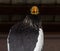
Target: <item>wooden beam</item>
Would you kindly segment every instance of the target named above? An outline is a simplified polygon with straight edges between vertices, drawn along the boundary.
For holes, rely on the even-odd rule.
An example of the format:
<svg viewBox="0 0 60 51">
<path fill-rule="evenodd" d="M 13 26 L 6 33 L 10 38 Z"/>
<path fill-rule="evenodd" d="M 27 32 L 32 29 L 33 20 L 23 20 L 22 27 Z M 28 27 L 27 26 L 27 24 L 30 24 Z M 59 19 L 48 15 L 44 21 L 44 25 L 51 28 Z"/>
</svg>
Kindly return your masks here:
<svg viewBox="0 0 60 51">
<path fill-rule="evenodd" d="M 3 6 L 5 5 L 1 6 L 0 4 L 0 14 L 9 14 L 7 15 L 12 14 L 26 14 L 24 15 L 29 14 L 30 14 L 30 8 L 34 5 L 28 4 L 24 5 L 7 5 Z M 40 5 L 36 5 L 39 7 L 40 13 L 39 15 L 60 15 L 60 5 L 56 5 L 50 4 L 51 5 L 46 4 L 42 4 Z"/>
</svg>

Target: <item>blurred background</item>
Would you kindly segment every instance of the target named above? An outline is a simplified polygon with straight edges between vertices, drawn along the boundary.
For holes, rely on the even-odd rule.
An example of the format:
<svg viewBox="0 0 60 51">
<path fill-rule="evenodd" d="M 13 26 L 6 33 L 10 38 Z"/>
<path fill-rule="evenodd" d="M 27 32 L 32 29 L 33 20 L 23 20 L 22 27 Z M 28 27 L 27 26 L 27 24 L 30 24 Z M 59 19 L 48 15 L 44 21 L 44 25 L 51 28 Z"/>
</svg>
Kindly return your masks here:
<svg viewBox="0 0 60 51">
<path fill-rule="evenodd" d="M 0 51 L 7 51 L 7 44 L 6 39 L 7 41 L 7 36 L 11 27 L 18 22 L 20 22 L 23 18 L 24 16 L 25 18 L 25 13 L 27 15 L 28 14 L 29 16 L 28 12 L 29 14 L 29 9 L 33 4 L 33 3 L 37 4 L 40 10 L 39 18 L 40 17 L 41 17 L 42 25 L 44 33 L 45 38 L 44 36 L 45 39 L 44 43 L 44 47 L 43 51 L 60 51 L 60 0 L 0 0 Z"/>
</svg>

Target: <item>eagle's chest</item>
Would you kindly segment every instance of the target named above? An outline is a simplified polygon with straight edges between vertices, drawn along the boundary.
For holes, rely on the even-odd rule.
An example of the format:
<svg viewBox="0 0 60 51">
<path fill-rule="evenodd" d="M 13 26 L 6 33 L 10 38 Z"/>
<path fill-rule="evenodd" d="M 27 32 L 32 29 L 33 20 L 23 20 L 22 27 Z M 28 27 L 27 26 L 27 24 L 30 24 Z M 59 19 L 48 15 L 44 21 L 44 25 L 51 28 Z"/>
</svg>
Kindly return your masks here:
<svg viewBox="0 0 60 51">
<path fill-rule="evenodd" d="M 17 32 L 14 34 L 10 34 L 10 39 L 9 40 L 10 46 L 10 50 L 13 51 L 33 51 L 35 47 L 38 40 L 38 38 L 39 32 L 36 30 L 31 30 L 33 29 L 29 30 L 26 30 L 21 33 L 17 33 Z"/>
<path fill-rule="evenodd" d="M 36 32 L 31 31 L 33 32 L 28 32 L 24 33 L 22 37 L 24 38 L 22 38 L 23 40 L 23 44 L 25 45 L 23 45 L 26 51 L 33 51 L 35 47 L 38 40 L 38 30 L 37 32 L 35 31 Z"/>
</svg>

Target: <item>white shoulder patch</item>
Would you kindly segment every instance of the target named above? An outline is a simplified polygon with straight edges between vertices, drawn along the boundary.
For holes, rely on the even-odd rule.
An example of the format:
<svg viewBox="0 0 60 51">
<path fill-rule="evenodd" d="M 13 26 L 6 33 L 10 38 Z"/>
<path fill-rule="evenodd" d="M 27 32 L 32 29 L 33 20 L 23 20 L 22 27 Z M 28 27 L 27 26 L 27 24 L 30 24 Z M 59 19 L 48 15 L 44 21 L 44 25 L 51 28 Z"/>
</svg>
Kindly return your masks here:
<svg viewBox="0 0 60 51">
<path fill-rule="evenodd" d="M 9 40 L 8 38 L 7 41 L 7 50 L 10 51 Z"/>
<path fill-rule="evenodd" d="M 35 46 L 34 51 L 41 51 L 43 47 L 44 42 L 44 38 L 43 31 L 40 27 L 39 30 L 38 40 L 36 44 L 36 48 Z"/>
</svg>

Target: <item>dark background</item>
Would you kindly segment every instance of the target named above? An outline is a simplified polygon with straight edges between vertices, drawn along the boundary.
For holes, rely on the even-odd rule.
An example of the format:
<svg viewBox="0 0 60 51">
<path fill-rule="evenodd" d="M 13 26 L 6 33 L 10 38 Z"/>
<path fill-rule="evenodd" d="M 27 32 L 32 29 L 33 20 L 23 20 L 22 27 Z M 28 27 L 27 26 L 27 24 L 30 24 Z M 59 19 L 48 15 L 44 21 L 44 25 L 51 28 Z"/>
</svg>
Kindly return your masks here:
<svg viewBox="0 0 60 51">
<path fill-rule="evenodd" d="M 29 12 L 30 9 L 34 4 L 38 6 L 40 11 L 39 17 L 41 17 L 42 25 L 44 33 L 45 43 L 44 41 L 45 45 L 44 43 L 44 49 L 42 50 L 47 51 L 60 51 L 60 0 L 0 0 L 0 51 L 7 51 L 7 42 L 6 42 L 9 31 L 12 26 L 18 22 L 19 22 L 24 18 L 22 17 L 26 17 L 24 16 L 28 14 L 29 16 L 30 14 L 30 10 Z"/>
</svg>

